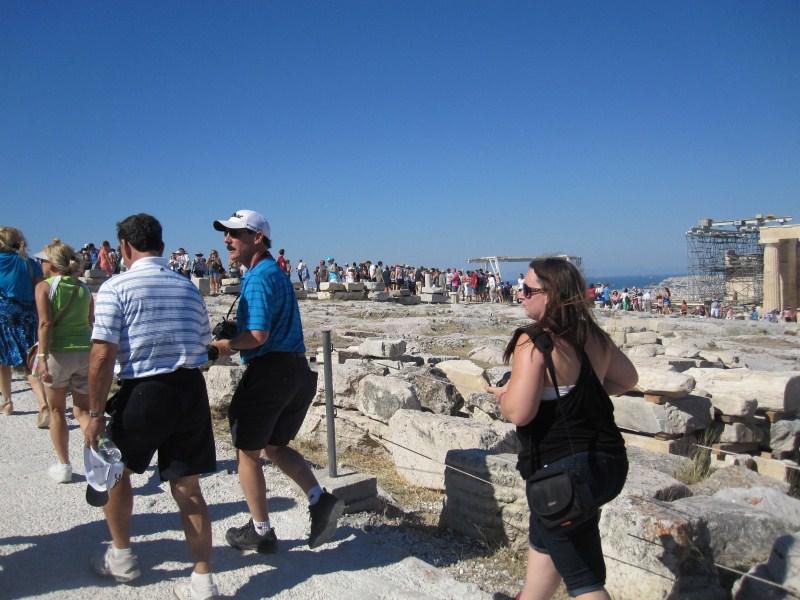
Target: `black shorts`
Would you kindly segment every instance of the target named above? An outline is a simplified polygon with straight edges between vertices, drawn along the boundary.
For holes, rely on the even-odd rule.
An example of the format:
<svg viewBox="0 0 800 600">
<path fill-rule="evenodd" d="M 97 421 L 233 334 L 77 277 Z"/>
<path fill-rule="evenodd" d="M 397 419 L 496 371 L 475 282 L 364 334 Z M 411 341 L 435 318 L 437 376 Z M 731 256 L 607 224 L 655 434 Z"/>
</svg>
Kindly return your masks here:
<svg viewBox="0 0 800 600">
<path fill-rule="evenodd" d="M 250 451 L 263 449 L 268 446 L 285 446 L 294 438 L 301 427 L 316 390 L 317 374 L 310 369 L 304 353 L 270 353 L 253 359 L 248 362 L 246 371 L 233 396 L 228 413 L 233 444 L 236 448 Z"/>
<path fill-rule="evenodd" d="M 135 473 L 144 473 L 157 450 L 161 481 L 169 481 L 183 477 L 216 471 L 216 455 L 208 397 L 204 378 L 199 369 L 180 369 L 169 373 L 123 381 L 121 390 L 109 404 L 108 411 L 111 416 L 107 429 L 109 436 L 120 449 L 126 466 Z"/>
</svg>

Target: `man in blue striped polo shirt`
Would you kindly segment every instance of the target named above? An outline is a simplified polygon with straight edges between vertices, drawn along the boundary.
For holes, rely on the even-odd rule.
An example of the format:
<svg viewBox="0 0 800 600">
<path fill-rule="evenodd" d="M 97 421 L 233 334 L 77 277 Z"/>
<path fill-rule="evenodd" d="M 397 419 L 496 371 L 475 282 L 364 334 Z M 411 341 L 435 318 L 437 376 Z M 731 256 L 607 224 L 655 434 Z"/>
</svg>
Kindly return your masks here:
<svg viewBox="0 0 800 600">
<path fill-rule="evenodd" d="M 232 399 L 228 413 L 233 444 L 237 449 L 239 479 L 252 518 L 244 526 L 227 530 L 226 539 L 232 547 L 264 553 L 276 552 L 278 539 L 269 521 L 264 474 L 259 460 L 262 450 L 274 464 L 299 485 L 308 496 L 311 519 L 309 546 L 314 548 L 328 541 L 335 531 L 345 505 L 342 501 L 321 488 L 303 456 L 287 445 L 299 431 L 315 393 L 317 376 L 308 366 L 298 303 L 291 282 L 269 252 L 271 245 L 269 224 L 261 214 L 250 210 L 239 210 L 226 220 L 214 221 L 214 228 L 225 233 L 224 240 L 231 258 L 247 268 L 237 309 L 237 335 L 231 339 L 212 342 L 223 356 L 240 352 L 246 371 Z"/>
<path fill-rule="evenodd" d="M 138 213 L 117 224 L 117 234 L 127 271 L 104 282 L 98 293 L 95 308 L 89 371 L 89 392 L 90 422 L 85 431 L 86 445 L 97 449 L 99 439 L 105 435 L 120 449 L 125 466 L 121 481 L 110 490 L 104 511 L 113 542 L 106 550 L 90 557 L 90 566 L 96 573 L 127 583 L 140 576 L 138 562 L 130 547 L 130 529 L 133 501 L 130 473 L 144 473 L 157 451 L 160 480 L 168 481 L 178 508 L 194 566 L 190 581 L 173 589 L 178 599 L 218 598 L 218 592 L 211 574 L 211 519 L 199 484 L 199 474 L 216 471 L 215 448 L 205 381 L 198 368 L 207 362 L 206 344 L 211 338 L 205 303 L 197 288 L 188 280 L 170 269 L 163 255 L 162 226 L 153 216 Z M 122 383 L 121 390 L 106 404 L 115 370 Z M 104 410 L 112 416 L 106 428 Z"/>
</svg>

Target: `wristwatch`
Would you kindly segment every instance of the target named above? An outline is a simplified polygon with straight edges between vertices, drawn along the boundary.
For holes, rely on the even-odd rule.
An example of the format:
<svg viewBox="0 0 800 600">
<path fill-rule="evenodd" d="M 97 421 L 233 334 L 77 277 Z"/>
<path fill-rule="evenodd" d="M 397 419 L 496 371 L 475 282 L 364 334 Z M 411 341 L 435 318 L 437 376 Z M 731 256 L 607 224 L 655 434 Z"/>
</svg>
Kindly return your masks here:
<svg viewBox="0 0 800 600">
<path fill-rule="evenodd" d="M 104 417 L 104 412 L 102 411 L 97 412 L 89 410 L 89 414 L 90 418 L 99 418 Z"/>
</svg>

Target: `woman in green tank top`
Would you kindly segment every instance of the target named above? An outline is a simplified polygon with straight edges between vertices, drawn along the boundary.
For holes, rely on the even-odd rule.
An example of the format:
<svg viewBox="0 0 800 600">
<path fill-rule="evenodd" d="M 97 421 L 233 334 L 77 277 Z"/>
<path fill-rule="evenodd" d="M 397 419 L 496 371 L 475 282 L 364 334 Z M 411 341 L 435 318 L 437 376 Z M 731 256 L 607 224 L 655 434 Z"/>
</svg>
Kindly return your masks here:
<svg viewBox="0 0 800 600">
<path fill-rule="evenodd" d="M 73 403 L 73 414 L 83 431 L 88 422 L 88 368 L 94 305 L 91 292 L 77 277 L 84 267 L 83 261 L 72 247 L 56 239 L 39 254 L 46 279 L 36 285 L 35 297 L 39 320 L 39 358 L 36 372 L 45 386 L 46 397 L 50 408 L 50 434 L 59 462 L 48 468 L 48 475 L 58 483 L 71 482 L 72 472 L 68 449 L 68 429 L 65 415 L 67 390 L 71 388 Z"/>
</svg>

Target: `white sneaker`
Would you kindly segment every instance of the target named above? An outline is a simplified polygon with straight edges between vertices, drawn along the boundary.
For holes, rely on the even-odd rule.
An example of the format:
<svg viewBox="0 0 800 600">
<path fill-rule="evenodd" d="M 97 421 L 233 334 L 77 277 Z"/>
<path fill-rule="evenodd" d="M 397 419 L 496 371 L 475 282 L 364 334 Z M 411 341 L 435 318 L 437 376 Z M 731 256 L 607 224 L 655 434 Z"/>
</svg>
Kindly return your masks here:
<svg viewBox="0 0 800 600">
<path fill-rule="evenodd" d="M 208 590 L 198 590 L 192 585 L 191 581 L 187 584 L 182 584 L 176 585 L 173 589 L 175 596 L 180 600 L 205 600 L 216 599 L 220 597 L 217 586 L 213 584 Z"/>
<path fill-rule="evenodd" d="M 57 463 L 48 468 L 48 476 L 56 482 L 59 483 L 69 483 L 72 479 L 72 468 L 70 464 L 63 464 Z"/>
<path fill-rule="evenodd" d="M 89 561 L 90 567 L 96 574 L 114 578 L 117 582 L 126 583 L 132 581 L 140 576 L 141 572 L 138 565 L 137 557 L 131 553 L 125 557 L 119 558 L 114 555 L 112 543 L 110 544 L 105 552 L 99 552 L 90 556 Z"/>
</svg>

